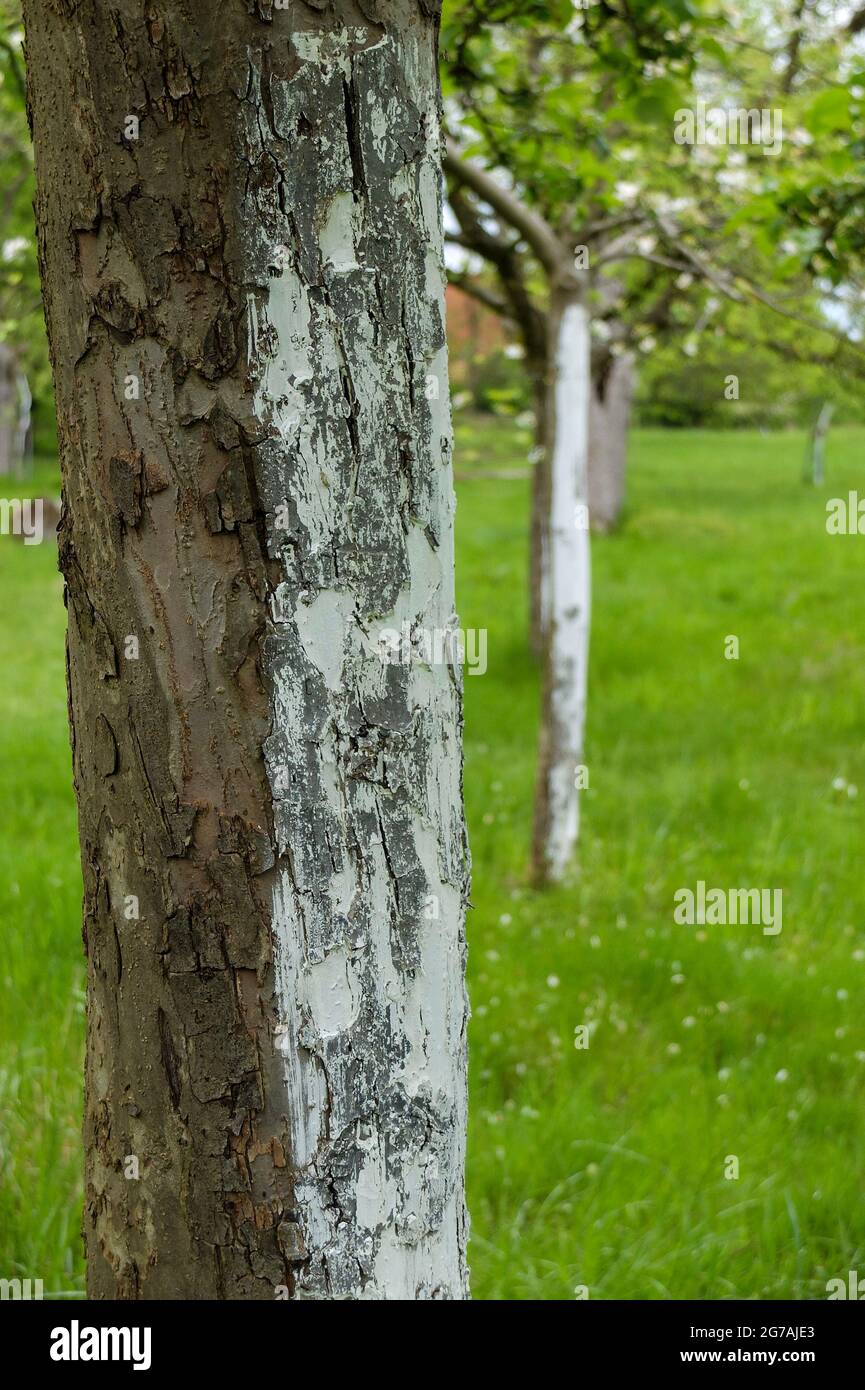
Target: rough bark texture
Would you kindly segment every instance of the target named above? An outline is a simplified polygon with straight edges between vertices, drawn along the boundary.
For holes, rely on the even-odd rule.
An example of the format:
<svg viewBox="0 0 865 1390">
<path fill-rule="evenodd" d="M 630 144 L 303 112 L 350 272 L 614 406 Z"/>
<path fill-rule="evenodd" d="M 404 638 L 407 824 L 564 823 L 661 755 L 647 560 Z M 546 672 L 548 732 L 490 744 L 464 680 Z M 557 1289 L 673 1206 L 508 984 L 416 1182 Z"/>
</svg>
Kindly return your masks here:
<svg viewBox="0 0 865 1390">
<path fill-rule="evenodd" d="M 548 486 L 542 514 L 542 552 L 549 558 L 544 570 L 543 608 L 547 615 L 544 657 L 544 678 L 533 846 L 533 868 L 536 881 L 542 884 L 562 879 L 571 859 L 578 836 L 578 794 L 575 776 L 583 754 L 586 709 L 591 600 L 590 540 L 587 514 L 589 423 L 591 393 L 589 315 L 579 288 L 568 286 L 553 289 L 550 313 L 550 379 L 546 417 L 549 443 Z"/>
<path fill-rule="evenodd" d="M 60 549 L 67 589 L 69 696 L 84 882 L 88 989 L 85 1228 L 90 1296 L 140 1298 L 462 1298 L 466 1292 L 463 1188 L 465 1021 L 463 920 L 468 888 L 461 786 L 461 679 L 453 667 L 383 662 L 380 629 L 454 625 L 450 437 L 444 340 L 435 0 L 313 0 L 291 4 L 25 0 L 31 116 L 36 146 L 40 251 L 58 404 L 65 500 Z"/>
</svg>

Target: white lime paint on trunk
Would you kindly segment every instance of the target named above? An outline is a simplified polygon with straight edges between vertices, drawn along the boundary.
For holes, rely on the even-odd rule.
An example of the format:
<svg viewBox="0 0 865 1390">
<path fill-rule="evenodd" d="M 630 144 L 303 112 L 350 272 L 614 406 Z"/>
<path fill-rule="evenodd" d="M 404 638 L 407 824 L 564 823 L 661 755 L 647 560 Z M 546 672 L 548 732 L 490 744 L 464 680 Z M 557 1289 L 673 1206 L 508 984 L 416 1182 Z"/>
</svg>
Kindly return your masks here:
<svg viewBox="0 0 865 1390">
<path fill-rule="evenodd" d="M 593 380 L 590 413 L 588 484 L 588 496 L 592 527 L 595 532 L 607 532 L 615 528 L 620 519 L 625 497 L 627 447 L 635 370 L 633 354 L 627 351 L 613 358 L 603 382 Z"/>
<path fill-rule="evenodd" d="M 571 858 L 578 835 L 578 795 L 575 776 L 583 755 L 586 709 L 591 600 L 591 570 L 587 499 L 590 384 L 590 332 L 588 311 L 579 298 L 568 298 L 553 307 L 553 373 L 550 416 L 553 434 L 550 464 L 550 507 L 545 550 L 548 556 L 547 595 L 549 621 L 536 831 L 535 855 L 543 877 L 560 880 Z"/>
<path fill-rule="evenodd" d="M 372 28 L 293 36 L 300 63 L 295 78 L 274 84 L 250 54 L 247 157 L 266 177 L 253 195 L 257 233 L 248 255 L 252 291 L 248 338 L 256 417 L 265 433 L 257 482 L 270 517 L 268 548 L 283 573 L 273 592 L 264 660 L 272 691 L 273 728 L 265 748 L 279 854 L 273 914 L 277 992 L 296 1209 L 296 1297 L 397 1299 L 462 1298 L 467 1294 L 463 1173 L 466 1116 L 465 1069 L 464 919 L 468 870 L 461 795 L 461 674 L 450 666 L 383 663 L 378 636 L 386 628 L 455 626 L 450 416 L 443 325 L 443 269 L 435 49 L 431 25 L 423 19 L 399 39 Z M 426 399 L 429 376 L 439 379 L 438 399 Z"/>
</svg>

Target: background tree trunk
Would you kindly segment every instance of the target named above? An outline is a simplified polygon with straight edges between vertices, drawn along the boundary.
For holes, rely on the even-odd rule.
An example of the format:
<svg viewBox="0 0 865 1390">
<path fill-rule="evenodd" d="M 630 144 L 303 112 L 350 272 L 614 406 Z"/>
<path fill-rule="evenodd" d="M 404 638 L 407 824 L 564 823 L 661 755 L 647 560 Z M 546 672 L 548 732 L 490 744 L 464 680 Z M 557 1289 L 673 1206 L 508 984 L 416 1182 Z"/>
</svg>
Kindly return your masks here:
<svg viewBox="0 0 865 1390">
<path fill-rule="evenodd" d="M 0 475 L 14 475 L 20 473 L 22 460 L 18 447 L 20 432 L 19 373 L 12 349 L 6 343 L 0 343 Z"/>
<path fill-rule="evenodd" d="M 634 382 L 634 363 L 632 353 L 624 353 L 611 358 L 608 371 L 603 377 L 593 372 L 589 430 L 588 497 L 592 529 L 605 534 L 618 526 L 625 498 L 627 444 Z"/>
<path fill-rule="evenodd" d="M 548 538 L 547 518 L 550 504 L 550 466 L 551 452 L 554 442 L 550 437 L 548 410 L 549 389 L 548 370 L 545 362 L 543 368 L 534 377 L 535 448 L 531 487 L 531 507 L 529 545 L 529 643 L 531 651 L 540 661 L 543 657 L 547 624 L 548 587 L 546 577 L 549 561 L 547 550 Z"/>
<path fill-rule="evenodd" d="M 466 1009 L 463 980 L 467 856 L 461 795 L 461 676 L 447 665 L 391 665 L 381 659 L 380 628 L 453 626 L 451 449 L 444 335 L 436 5 L 430 0 L 321 4 L 208 6 L 25 0 L 31 115 L 36 147 L 40 251 L 57 395 L 65 503 L 60 552 L 67 587 L 69 696 L 83 872 L 88 981 L 85 1228 L 90 1296 L 165 1298 L 462 1298 L 466 1293 L 463 1181 Z"/>
<path fill-rule="evenodd" d="M 603 533 L 613 530 L 619 522 L 625 498 L 627 444 L 634 384 L 633 354 L 625 353 L 614 358 L 605 379 L 595 370 L 592 375 L 589 423 L 588 500 L 590 522 L 593 530 Z M 548 555 L 544 549 L 547 530 L 545 518 L 549 509 L 549 462 L 556 443 L 550 435 L 545 392 L 536 397 L 536 462 L 533 472 L 530 535 L 530 646 L 535 655 L 540 657 L 544 649 L 549 609 Z"/>
<path fill-rule="evenodd" d="M 578 795 L 575 776 L 582 757 L 586 708 L 591 596 L 590 542 L 587 509 L 589 418 L 591 393 L 589 314 L 579 292 L 554 288 L 550 312 L 551 374 L 547 420 L 550 449 L 548 506 L 543 518 L 543 545 L 550 559 L 547 569 L 547 623 L 533 850 L 534 877 L 541 884 L 562 879 L 572 855 L 578 835 Z"/>
<path fill-rule="evenodd" d="M 835 408 L 833 402 L 826 401 L 822 403 L 811 430 L 809 437 L 805 460 L 804 479 L 815 486 L 822 486 L 825 480 L 825 445 Z"/>
</svg>

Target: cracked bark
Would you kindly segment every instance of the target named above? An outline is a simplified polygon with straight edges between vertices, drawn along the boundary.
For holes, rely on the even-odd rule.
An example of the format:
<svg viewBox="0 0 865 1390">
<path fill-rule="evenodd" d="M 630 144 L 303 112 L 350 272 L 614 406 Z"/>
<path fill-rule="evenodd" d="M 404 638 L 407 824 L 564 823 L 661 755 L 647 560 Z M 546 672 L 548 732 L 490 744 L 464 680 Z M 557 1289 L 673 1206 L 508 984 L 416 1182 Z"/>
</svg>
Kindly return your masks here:
<svg viewBox="0 0 865 1390">
<path fill-rule="evenodd" d="M 435 4 L 427 0 L 318 0 L 279 10 L 266 1 L 199 8 L 187 0 L 142 6 L 135 0 L 25 0 L 30 112 L 36 150 L 40 257 L 57 397 L 64 487 L 60 550 L 69 610 L 68 687 L 83 872 L 88 984 L 85 1234 L 91 1298 L 465 1298 L 463 1167 L 465 1116 L 464 920 L 469 870 L 461 792 L 461 676 L 449 666 L 387 665 L 376 642 L 381 628 L 453 626 L 453 504 L 445 345 Z M 125 1178 L 127 1156 L 139 1158 L 139 1180 Z"/>
</svg>

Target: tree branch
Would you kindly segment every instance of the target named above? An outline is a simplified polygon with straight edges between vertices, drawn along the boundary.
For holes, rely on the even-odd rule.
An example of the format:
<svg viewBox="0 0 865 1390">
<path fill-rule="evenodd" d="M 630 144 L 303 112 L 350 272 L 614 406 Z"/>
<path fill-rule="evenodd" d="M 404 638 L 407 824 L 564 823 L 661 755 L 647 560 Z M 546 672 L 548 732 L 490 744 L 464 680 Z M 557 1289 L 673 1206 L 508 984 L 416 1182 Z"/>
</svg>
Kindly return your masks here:
<svg viewBox="0 0 865 1390">
<path fill-rule="evenodd" d="M 498 315 L 504 318 L 511 318 L 512 314 L 509 306 L 504 299 L 498 297 L 468 273 L 448 271 L 448 283 L 474 299 Z"/>
<path fill-rule="evenodd" d="M 464 158 L 454 142 L 448 138 L 444 164 L 445 170 L 454 181 L 469 188 L 526 241 L 549 274 L 556 275 L 568 259 L 568 253 L 544 218 L 523 203 L 517 194 L 505 188 L 485 169 Z"/>
<path fill-rule="evenodd" d="M 519 328 L 528 359 L 534 363 L 541 363 L 546 357 L 546 327 L 544 315 L 536 305 L 527 287 L 522 260 L 515 244 L 489 231 L 464 188 L 458 184 L 456 188 L 449 189 L 449 203 L 461 230 L 458 244 L 479 255 L 495 268 L 511 318 Z"/>
</svg>

